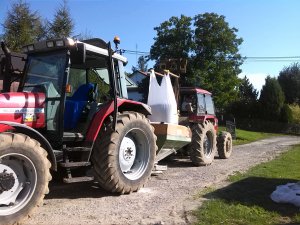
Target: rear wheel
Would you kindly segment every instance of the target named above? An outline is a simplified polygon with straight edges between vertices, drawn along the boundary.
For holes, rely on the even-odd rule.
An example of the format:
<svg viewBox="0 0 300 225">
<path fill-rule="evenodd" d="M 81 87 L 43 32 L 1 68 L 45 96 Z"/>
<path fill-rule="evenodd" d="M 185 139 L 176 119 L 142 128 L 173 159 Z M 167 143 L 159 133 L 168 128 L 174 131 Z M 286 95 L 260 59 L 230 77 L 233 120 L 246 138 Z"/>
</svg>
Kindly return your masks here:
<svg viewBox="0 0 300 225">
<path fill-rule="evenodd" d="M 109 191 L 123 194 L 136 191 L 144 185 L 149 177 L 153 168 L 156 150 L 156 137 L 154 134 L 154 130 L 144 115 L 138 113 L 128 112 L 118 116 L 116 131 L 114 131 L 110 128 L 107 128 L 104 132 L 100 132 L 94 147 L 92 159 L 96 178 L 103 188 Z"/>
<path fill-rule="evenodd" d="M 216 133 L 214 127 L 212 123 L 208 121 L 206 121 L 200 124 L 195 124 L 191 127 L 192 131 L 192 141 L 190 145 L 189 146 L 190 158 L 194 165 L 198 166 L 202 166 L 211 164 L 214 159 L 215 154 L 216 150 Z"/>
<path fill-rule="evenodd" d="M 230 133 L 228 132 L 222 131 L 218 137 L 217 144 L 218 153 L 220 158 L 225 159 L 229 158 L 231 156 L 232 152 L 232 137 Z"/>
<path fill-rule="evenodd" d="M 23 134 L 5 133 L 1 133 L 0 136 L 0 224 L 15 224 L 28 217 L 36 207 L 42 205 L 43 198 L 48 192 L 48 184 L 51 179 L 51 176 L 49 171 L 50 167 L 50 163 L 47 158 L 47 152 L 42 148 L 38 142 Z"/>
</svg>

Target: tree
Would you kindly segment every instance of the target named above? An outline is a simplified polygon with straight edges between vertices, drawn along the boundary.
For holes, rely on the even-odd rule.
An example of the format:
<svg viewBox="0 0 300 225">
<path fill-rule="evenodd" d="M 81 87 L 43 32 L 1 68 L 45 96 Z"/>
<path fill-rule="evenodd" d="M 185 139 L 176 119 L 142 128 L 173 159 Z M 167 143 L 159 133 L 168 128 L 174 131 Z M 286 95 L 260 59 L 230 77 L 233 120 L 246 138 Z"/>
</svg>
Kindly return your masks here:
<svg viewBox="0 0 300 225">
<path fill-rule="evenodd" d="M 239 99 L 243 102 L 247 104 L 249 104 L 255 102 L 256 102 L 258 96 L 258 92 L 254 87 L 247 77 L 246 76 L 241 80 L 241 84 L 239 86 Z"/>
<path fill-rule="evenodd" d="M 241 56 L 238 52 L 242 39 L 238 38 L 236 34 L 238 30 L 235 28 L 230 28 L 224 16 L 220 16 L 214 13 L 199 14 L 192 19 L 181 14 L 181 17 L 172 17 L 167 21 L 163 22 L 160 26 L 154 28 L 157 33 L 150 51 L 150 58 L 156 61 L 156 66 L 161 59 L 170 58 L 182 58 L 188 60 L 187 70 L 186 74 L 182 74 L 180 81 L 181 85 L 194 86 L 199 86 L 213 92 L 216 105 L 219 110 L 223 110 L 228 104 L 236 99 L 238 94 L 237 87 L 239 84 L 238 74 L 242 71 L 239 68 L 243 61 Z M 194 23 L 192 27 L 192 20 Z"/>
<path fill-rule="evenodd" d="M 133 65 L 132 70 L 134 72 L 138 70 L 143 71 L 141 72 L 146 72 L 148 69 L 147 61 L 146 57 L 142 56 L 141 56 L 138 58 L 137 67 L 134 67 Z"/>
<path fill-rule="evenodd" d="M 59 6 L 61 7 L 56 10 L 53 22 L 49 22 L 49 31 L 48 36 L 51 38 L 57 38 L 70 37 L 70 36 L 73 32 L 74 27 L 74 23 L 70 15 L 70 11 L 68 8 L 67 4 L 67 0 L 63 0 L 63 4 L 62 4 Z"/>
<path fill-rule="evenodd" d="M 44 37 L 44 32 L 45 32 L 43 24 L 40 17 L 37 12 L 32 12 L 28 3 L 24 2 L 23 0 L 19 0 L 18 2 L 12 4 L 11 8 L 8 12 L 5 20 L 3 25 L 4 31 L 3 37 L 9 48 L 14 51 L 21 51 L 23 46 L 40 40 Z"/>
<path fill-rule="evenodd" d="M 228 23 L 225 20 L 225 16 L 220 16 L 214 13 L 206 13 L 195 16 L 194 21 L 195 30 L 194 41 L 195 39 L 194 48 L 195 54 L 193 58 L 194 67 L 196 72 L 193 76 L 195 80 L 191 82 L 200 81 L 200 85 L 211 91 L 214 95 L 215 103 L 218 109 L 225 108 L 229 103 L 237 98 L 238 92 L 236 88 L 239 84 L 238 75 L 241 71 L 239 67 L 243 61 L 240 54 L 238 53 L 239 47 L 243 40 L 236 35 L 238 30 L 235 28 L 230 28 Z"/>
<path fill-rule="evenodd" d="M 284 93 L 285 97 L 287 103 L 291 104 L 295 103 L 300 104 L 300 65 L 299 63 L 295 63 L 290 66 L 285 68 L 280 72 L 278 77 L 278 81 Z"/>
<path fill-rule="evenodd" d="M 236 117 L 239 118 L 252 118 L 256 117 L 257 113 L 257 99 L 258 93 L 257 91 L 250 82 L 248 78 L 245 76 L 241 81 L 241 82 L 238 89 L 239 93 L 238 94 L 238 99 L 230 104 L 229 108 L 227 109 L 227 113 L 232 114 Z"/>
<path fill-rule="evenodd" d="M 193 41 L 192 43 L 193 32 L 191 28 L 191 24 L 192 18 L 182 15 L 181 14 L 180 18 L 172 16 L 168 21 L 166 21 L 160 24 L 160 26 L 154 28 L 158 35 L 154 39 L 155 41 L 150 50 L 150 59 L 156 60 L 157 65 L 161 59 L 178 58 L 188 58 L 191 51 Z"/>
<path fill-rule="evenodd" d="M 261 105 L 262 109 L 261 111 L 262 115 L 263 118 L 269 120 L 278 120 L 280 117 L 281 111 L 284 105 L 285 97 L 284 99 L 284 94 L 279 83 L 276 78 L 272 78 L 268 76 L 265 81 L 265 85 L 262 88 L 260 97 L 259 101 Z"/>
</svg>

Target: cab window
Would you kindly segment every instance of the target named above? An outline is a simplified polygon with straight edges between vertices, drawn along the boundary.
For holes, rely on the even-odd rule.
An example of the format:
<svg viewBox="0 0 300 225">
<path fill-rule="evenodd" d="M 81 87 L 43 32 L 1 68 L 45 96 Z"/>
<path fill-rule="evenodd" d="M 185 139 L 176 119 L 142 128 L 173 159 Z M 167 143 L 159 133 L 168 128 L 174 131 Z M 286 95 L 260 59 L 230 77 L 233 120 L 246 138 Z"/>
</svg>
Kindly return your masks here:
<svg viewBox="0 0 300 225">
<path fill-rule="evenodd" d="M 84 69 L 70 68 L 69 77 L 68 85 L 69 83 L 72 86 L 71 93 L 68 93 L 67 96 L 72 96 L 74 93 L 81 85 L 86 84 L 86 79 L 87 81 L 86 74 L 86 70 Z"/>
<path fill-rule="evenodd" d="M 211 95 L 205 95 L 206 110 L 207 114 L 211 115 L 215 115 L 214 105 L 212 99 Z"/>
<path fill-rule="evenodd" d="M 200 114 L 205 114 L 205 99 L 203 94 L 197 94 L 198 101 L 197 104 L 198 102 L 197 113 Z"/>
</svg>

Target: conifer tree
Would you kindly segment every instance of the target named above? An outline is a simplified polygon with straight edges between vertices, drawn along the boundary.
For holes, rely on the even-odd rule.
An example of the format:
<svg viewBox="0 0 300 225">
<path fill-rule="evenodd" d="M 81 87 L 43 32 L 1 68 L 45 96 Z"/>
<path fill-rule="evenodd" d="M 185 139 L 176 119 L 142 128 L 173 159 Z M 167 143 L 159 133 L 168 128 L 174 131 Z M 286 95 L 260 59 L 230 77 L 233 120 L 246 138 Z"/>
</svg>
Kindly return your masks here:
<svg viewBox="0 0 300 225">
<path fill-rule="evenodd" d="M 30 6 L 26 1 L 20 0 L 17 2 L 12 4 L 11 9 L 7 12 L 7 16 L 5 20 L 3 25 L 4 31 L 3 38 L 7 44 L 10 49 L 14 51 L 21 51 L 23 46 L 40 40 L 44 38 L 44 34 L 45 30 L 41 18 L 37 12 L 33 12 L 30 10 Z"/>
<path fill-rule="evenodd" d="M 59 6 L 61 7 L 57 9 L 55 13 L 54 18 L 52 22 L 49 22 L 49 26 L 48 35 L 50 38 L 57 38 L 70 37 L 73 32 L 74 28 L 74 23 L 71 17 L 70 12 L 70 11 L 67 4 L 67 0 L 63 0 L 63 3 Z"/>
</svg>

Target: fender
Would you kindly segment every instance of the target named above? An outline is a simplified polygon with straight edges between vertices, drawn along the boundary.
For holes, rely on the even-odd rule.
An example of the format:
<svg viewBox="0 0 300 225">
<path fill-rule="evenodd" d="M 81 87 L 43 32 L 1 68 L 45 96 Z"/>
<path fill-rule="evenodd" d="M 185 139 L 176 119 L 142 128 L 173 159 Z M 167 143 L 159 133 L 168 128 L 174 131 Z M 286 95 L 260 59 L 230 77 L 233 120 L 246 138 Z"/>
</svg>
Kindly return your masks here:
<svg viewBox="0 0 300 225">
<path fill-rule="evenodd" d="M 57 171 L 57 164 L 56 159 L 54 153 L 54 151 L 51 146 L 47 139 L 44 136 L 34 129 L 30 127 L 23 124 L 13 122 L 5 121 L 0 121 L 0 132 L 8 132 L 12 130 L 16 133 L 21 133 L 27 135 L 32 138 L 40 142 L 41 146 L 46 150 L 50 159 L 51 165 L 51 169 L 55 171 Z"/>
<path fill-rule="evenodd" d="M 86 136 L 86 142 L 89 143 L 94 143 L 105 120 L 112 114 L 114 109 L 113 105 L 113 101 L 109 101 L 111 102 L 106 103 L 101 106 L 99 110 L 94 116 L 92 121 L 91 121 L 89 129 Z M 151 108 L 147 105 L 143 103 L 130 100 L 126 99 L 118 99 L 117 102 L 119 112 L 128 111 L 133 111 L 141 113 L 145 115 L 151 115 Z"/>
<path fill-rule="evenodd" d="M 198 122 L 203 122 L 207 120 L 212 122 L 212 124 L 213 124 L 216 131 L 217 133 L 218 129 L 218 120 L 216 116 L 212 115 L 205 115 L 197 116 L 196 114 L 193 114 L 189 115 L 189 122 L 195 123 L 195 121 Z"/>
</svg>

